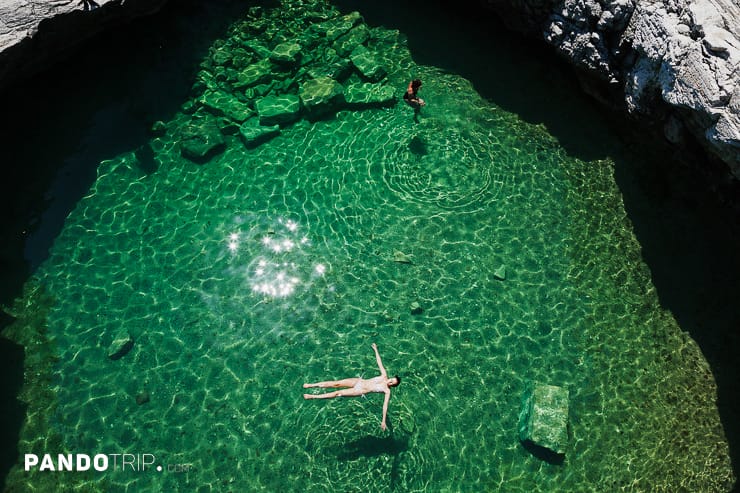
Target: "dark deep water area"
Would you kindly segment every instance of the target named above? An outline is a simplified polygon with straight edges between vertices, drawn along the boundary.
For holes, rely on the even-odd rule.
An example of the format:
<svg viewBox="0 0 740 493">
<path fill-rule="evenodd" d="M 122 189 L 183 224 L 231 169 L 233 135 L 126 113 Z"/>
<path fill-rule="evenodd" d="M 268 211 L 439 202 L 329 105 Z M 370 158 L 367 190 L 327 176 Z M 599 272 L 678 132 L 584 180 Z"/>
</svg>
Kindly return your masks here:
<svg viewBox="0 0 740 493">
<path fill-rule="evenodd" d="M 542 136 L 545 145 L 537 141 L 546 150 L 565 157 L 563 160 L 594 165 L 608 161 L 613 163 L 613 173 L 607 169 L 603 176 L 612 175 L 640 251 L 635 263 L 645 263 L 661 308 L 672 315 L 679 327 L 699 345 L 717 385 L 717 409 L 728 445 L 733 471 L 740 470 L 740 310 L 736 306 L 737 293 L 740 292 L 740 224 L 736 212 L 710 190 L 710 184 L 687 164 L 702 166 L 701 162 L 686 163 L 687 157 L 676 154 L 671 148 L 649 136 L 651 132 L 605 110 L 579 91 L 577 80 L 561 61 L 545 47 L 506 31 L 494 16 L 462 3 L 450 8 L 445 2 L 389 1 L 360 2 L 351 0 L 330 2 L 344 14 L 359 10 L 368 26 L 401 31 L 411 60 L 402 62 L 428 76 L 421 96 L 429 94 L 431 120 L 445 123 L 413 142 L 422 142 L 417 149 L 411 148 L 412 157 L 421 161 L 426 153 L 444 153 L 435 147 L 435 135 L 441 140 L 455 142 L 446 132 L 453 126 L 460 125 L 460 140 L 489 142 L 480 129 L 468 130 L 464 112 L 462 119 L 447 119 L 432 112 L 434 97 L 448 102 L 450 112 L 469 101 L 478 110 L 483 103 L 517 117 L 505 122 L 511 122 L 512 134 L 522 127 L 525 135 Z M 2 250 L 0 251 L 0 269 L 3 277 L 0 284 L 0 303 L 12 306 L 14 298 L 25 298 L 23 286 L 37 272 L 60 291 L 69 289 L 63 280 L 73 275 L 66 271 L 61 253 L 50 261 L 50 252 L 57 238 L 62 236 L 62 246 L 57 248 L 72 248 L 69 233 L 62 235 L 67 217 L 71 224 L 86 224 L 90 217 L 79 219 L 80 212 L 74 210 L 99 195 L 103 201 L 120 193 L 121 200 L 134 202 L 129 189 L 104 190 L 102 185 L 96 188 L 96 179 L 114 174 L 98 169 L 101 162 L 131 152 L 136 158 L 138 169 L 130 174 L 141 177 L 131 182 L 146 183 L 146 177 L 155 177 L 168 171 L 178 176 L 176 171 L 168 169 L 172 164 L 152 155 L 150 128 L 154 122 L 176 120 L 184 101 L 192 96 L 191 89 L 203 58 L 207 57 L 215 40 L 226 36 L 227 28 L 252 5 L 260 5 L 268 12 L 280 2 L 243 2 L 220 0 L 206 3 L 193 1 L 170 2 L 161 13 L 96 37 L 77 49 L 65 60 L 37 76 L 0 94 L 6 125 L 0 150 L 5 176 L 0 193 L 5 219 L 1 224 Z M 523 377 L 506 380 L 507 374 L 503 373 L 506 389 L 500 396 L 502 401 L 519 401 L 520 383 L 533 375 L 540 377 L 548 371 L 534 371 L 526 375 L 526 364 L 517 353 L 523 348 L 546 353 L 550 348 L 540 334 L 516 338 L 497 327 L 502 342 L 489 352 L 484 348 L 492 334 L 467 332 L 465 319 L 480 321 L 498 317 L 498 311 L 486 305 L 488 296 L 479 290 L 456 290 L 450 286 L 450 301 L 419 289 L 418 299 L 450 309 L 435 311 L 433 308 L 426 310 L 430 321 L 406 320 L 402 314 L 381 316 L 369 308 L 378 300 L 392 306 L 396 299 L 384 300 L 382 295 L 374 297 L 361 290 L 343 287 L 357 272 L 392 291 L 401 282 L 384 266 L 357 266 L 348 260 L 344 270 L 339 267 L 343 257 L 373 256 L 375 249 L 390 248 L 388 245 L 404 245 L 404 239 L 414 234 L 414 227 L 409 231 L 402 226 L 419 221 L 419 243 L 423 243 L 425 224 L 422 218 L 433 217 L 446 224 L 457 224 L 456 234 L 446 232 L 442 247 L 435 253 L 436 264 L 430 266 L 427 275 L 443 277 L 458 273 L 457 260 L 472 251 L 473 263 L 484 263 L 480 259 L 501 261 L 502 252 L 487 252 L 485 245 L 494 242 L 486 234 L 487 216 L 514 231 L 511 244 L 523 245 L 533 258 L 521 262 L 521 281 L 525 272 L 542 272 L 546 288 L 525 288 L 519 294 L 509 295 L 499 289 L 500 283 L 493 286 L 491 297 L 509 301 L 508 295 L 530 309 L 522 310 L 521 319 L 529 320 L 527 313 L 535 312 L 538 301 L 555 297 L 550 289 L 560 277 L 544 260 L 541 265 L 535 261 L 552 251 L 545 249 L 538 253 L 536 247 L 529 247 L 525 236 L 506 220 L 507 214 L 494 201 L 468 204 L 471 207 L 454 211 L 443 210 L 445 204 L 424 204 L 424 198 L 409 191 L 406 197 L 417 205 L 407 207 L 394 201 L 395 195 L 364 187 L 363 176 L 387 172 L 370 163 L 366 169 L 358 169 L 357 187 L 365 192 L 367 200 L 376 200 L 375 209 L 384 207 L 397 211 L 397 231 L 379 232 L 371 244 L 369 239 L 366 247 L 361 238 L 353 236 L 365 223 L 357 217 L 372 217 L 379 231 L 384 220 L 396 225 L 393 220 L 376 216 L 363 208 L 363 201 L 334 204 L 341 218 L 351 218 L 351 227 L 337 227 L 337 236 L 345 238 L 344 243 L 335 239 L 317 240 L 314 257 L 335 255 L 335 277 L 343 279 L 336 290 L 330 285 L 319 296 L 320 309 L 307 313 L 269 312 L 278 309 L 278 301 L 255 310 L 259 314 L 248 317 L 257 327 L 277 325 L 277 322 L 292 327 L 268 340 L 267 336 L 253 334 L 247 329 L 241 332 L 233 328 L 239 316 L 207 319 L 215 325 L 223 323 L 220 340 L 216 333 L 205 336 L 214 352 L 205 352 L 207 359 L 216 362 L 199 370 L 206 374 L 210 389 L 188 388 L 170 398 L 161 412 L 157 411 L 157 419 L 163 415 L 168 419 L 179 398 L 191 404 L 190 409 L 198 408 L 200 396 L 204 403 L 202 412 L 224 420 L 225 428 L 239 427 L 221 415 L 230 409 L 228 384 L 211 384 L 222 361 L 229 372 L 245 380 L 267 381 L 270 377 L 285 382 L 279 373 L 260 369 L 279 361 L 290 373 L 290 361 L 307 361 L 308 372 L 313 379 L 330 370 L 341 373 L 349 364 L 368 368 L 365 349 L 357 349 L 358 355 L 342 360 L 342 365 L 317 365 L 322 341 L 338 353 L 345 349 L 327 342 L 327 335 L 336 336 L 337 341 L 345 335 L 327 330 L 337 320 L 347 326 L 357 326 L 347 330 L 356 345 L 368 346 L 373 339 L 366 335 L 369 326 L 374 331 L 378 322 L 373 317 L 394 328 L 395 338 L 373 331 L 373 337 L 380 338 L 381 349 L 402 340 L 407 348 L 398 350 L 423 368 L 419 355 L 442 359 L 442 350 L 449 350 L 449 364 L 430 365 L 427 383 L 411 368 L 403 368 L 410 376 L 408 385 L 431 390 L 433 374 L 444 367 L 450 380 L 463 382 L 470 378 L 463 370 L 468 366 L 486 368 L 490 374 L 502 375 L 501 369 L 510 363 Z M 293 403 L 271 393 L 255 398 L 261 403 L 264 401 L 277 416 L 272 423 L 275 436 L 304 435 L 309 425 L 317 429 L 317 442 L 301 447 L 300 440 L 292 446 L 282 445 L 292 453 L 306 453 L 306 460 L 314 462 L 323 475 L 315 475 L 346 486 L 356 473 L 366 491 L 384 490 L 365 473 L 374 469 L 390 471 L 392 489 L 435 491 L 435 486 L 415 477 L 412 470 L 432 471 L 430 477 L 437 477 L 431 464 L 439 460 L 440 449 L 426 441 L 416 428 L 393 437 L 374 437 L 370 432 L 358 436 L 323 433 L 322 420 L 330 420 L 326 414 L 309 415 L 305 410 L 292 412 Z M 449 459 L 451 465 L 444 471 L 441 465 L 437 470 L 440 477 L 447 472 L 471 480 L 478 477 L 483 490 L 499 487 L 502 491 L 549 489 L 563 483 L 572 492 L 588 485 L 587 478 L 605 487 L 603 478 L 597 482 L 586 468 L 571 475 L 568 468 L 577 465 L 546 466 L 543 470 L 520 446 L 501 445 L 500 435 L 488 442 L 479 442 L 465 429 L 439 423 L 431 417 L 429 427 L 457 448 L 492 452 L 486 460 L 508 464 L 497 479 L 485 466 L 458 458 Z M 27 405 L 18 397 L 23 382 L 24 365 L 37 358 L 28 347 L 25 354 L 19 344 L 0 338 L 0 361 L 3 361 L 2 417 L 4 425 L 1 439 L 4 443 L 0 474 L 3 482 L 20 455 L 26 451 L 18 446 Z M 271 234 L 282 234 L 281 225 L 291 231 L 294 224 L 307 227 L 313 217 L 305 201 L 300 214 L 289 193 L 274 196 L 282 182 L 287 190 L 312 197 L 323 193 L 312 174 L 303 179 L 298 172 L 281 161 L 273 167 L 275 175 L 266 172 L 258 176 L 274 189 L 265 193 L 264 216 L 284 215 L 285 221 L 282 218 L 266 226 L 265 219 L 256 220 Z M 583 357 L 573 348 L 580 345 L 580 335 L 568 333 L 565 328 L 561 339 L 571 339 L 563 343 L 562 358 L 547 356 L 539 359 L 543 368 L 556 368 L 550 375 L 560 375 L 570 387 L 593 382 L 578 376 L 582 359 L 585 366 L 593 361 L 594 368 L 608 368 L 595 362 L 619 361 L 618 349 L 583 350 Z M 547 230 L 531 232 L 531 244 L 537 244 L 538 236 L 544 245 L 554 244 L 564 252 L 575 242 L 565 230 L 574 226 L 563 222 L 561 229 L 556 214 L 552 220 L 539 210 L 538 197 L 550 193 L 537 182 L 528 192 L 532 203 L 531 215 L 546 217 L 543 223 L 532 221 L 533 228 L 547 227 Z M 193 298 L 195 304 L 202 298 L 212 312 L 232 307 L 222 300 L 233 289 L 235 299 L 250 304 L 250 298 L 236 289 L 216 287 L 222 279 L 197 279 L 201 298 Z M 642 316 L 652 321 L 660 316 L 644 301 L 645 307 L 630 305 L 627 314 L 587 310 L 590 301 L 578 299 L 585 307 L 578 307 L 583 319 L 594 320 L 594 326 L 600 324 L 599 315 L 605 319 L 613 317 L 615 331 L 620 320 L 638 319 Z M 186 366 L 195 357 L 192 348 L 201 348 L 196 336 L 191 339 L 187 332 L 197 326 L 196 320 L 203 312 L 181 316 L 184 344 L 171 351 L 185 355 L 176 364 Z M 242 349 L 244 360 L 238 360 L 241 366 L 259 362 L 254 374 L 242 374 L 231 364 L 236 357 L 227 352 L 230 347 L 240 347 L 241 337 L 252 338 L 258 349 L 264 348 L 264 359 L 250 352 L 251 343 Z M 262 469 L 240 469 L 238 474 L 260 478 L 254 490 L 281 487 L 288 492 L 299 483 L 283 478 L 268 478 Z M 398 402 L 401 416 L 421 428 L 423 412 L 414 407 L 414 397 L 409 388 Z M 111 297 L 111 306 L 118 310 L 120 293 L 100 280 L 105 292 L 94 304 L 86 294 L 78 295 L 87 312 L 96 310 L 100 301 Z M 547 336 L 558 331 L 558 321 L 573 323 L 577 316 L 536 313 L 543 321 L 538 330 Z M 477 429 L 475 408 L 430 407 L 430 415 L 460 412 L 470 429 Z M 350 409 L 331 408 L 331 415 L 358 415 L 359 427 L 375 431 L 376 424 L 365 418 L 362 403 Z M 333 135 L 345 131 L 344 127 L 333 128 L 331 122 L 315 122 L 319 140 L 340 148 Z M 356 154 L 355 162 L 384 153 L 394 142 L 384 142 L 381 136 L 367 135 L 368 143 L 375 139 L 379 144 Z M 570 388 L 575 403 L 573 407 L 585 417 L 591 409 L 593 393 Z M 587 418 L 574 418 L 579 449 L 566 457 L 573 462 L 578 452 L 597 454 L 580 434 Z M 199 214 L 221 196 L 199 197 L 197 190 L 189 190 L 188 199 L 180 205 L 183 209 L 202 199 L 197 209 Z M 114 229 L 99 249 L 115 251 L 118 243 L 126 245 L 133 241 L 128 235 L 117 235 Z M 61 430 L 78 429 L 90 415 L 81 413 L 78 423 L 74 423 L 74 412 L 58 411 L 59 416 L 66 413 Z M 243 441 L 257 444 L 265 450 L 267 432 L 256 425 Z M 323 469 L 333 461 L 349 466 L 349 478 L 333 476 Z M 197 476 L 190 483 L 164 483 L 173 491 L 190 491 L 192 486 L 204 488 Z M 311 148 L 313 144 L 300 142 L 298 135 L 285 137 L 284 149 Z M 113 478 L 111 491 L 135 491 L 140 485 Z M 613 469 L 602 467 L 596 474 L 618 478 L 622 467 L 628 471 L 630 466 L 614 463 Z M 496 198 L 502 204 L 507 191 L 515 198 L 519 191 L 505 179 Z M 269 161 L 271 151 L 275 157 L 283 151 L 275 144 L 267 143 L 258 159 Z M 471 156 L 451 143 L 446 155 L 465 162 Z M 83 399 L 62 389 L 63 400 L 59 409 L 74 408 L 76 399 Z M 191 440 L 207 447 L 210 439 L 215 447 L 229 447 L 213 436 L 199 436 Z M 387 121 L 405 125 L 409 123 L 393 113 L 385 119 L 373 115 L 366 116 L 379 124 Z M 584 347 L 606 346 L 615 342 L 599 341 L 598 336 L 584 336 Z M 481 306 L 474 314 L 455 318 L 468 298 L 471 305 Z M 58 321 L 78 320 L 76 315 L 61 310 L 48 312 Z M 85 438 L 82 433 L 74 434 L 78 448 L 86 445 L 91 453 L 91 432 Z M 282 354 L 278 348 L 286 339 L 307 349 L 293 348 L 290 354 Z M 271 450 L 278 468 L 294 459 L 280 455 L 280 447 Z M 157 194 L 167 194 L 173 204 L 177 186 L 168 183 L 169 188 L 155 189 Z M 329 224 L 322 231 L 320 220 L 313 224 L 317 238 L 335 231 Z M 610 244 L 594 242 L 597 260 L 609 257 L 604 252 Z M 89 399 L 102 401 L 105 393 L 91 383 Z M 467 361 L 464 355 L 455 359 L 457 345 L 469 347 L 471 344 L 476 350 L 471 349 Z M 253 456 L 251 445 L 247 453 L 235 446 L 234 456 L 247 456 L 258 461 L 260 452 Z M 474 285 L 480 280 L 474 269 L 462 272 Z M 323 204 L 326 210 L 332 209 L 329 195 L 311 200 Z M 622 283 L 631 292 L 636 283 L 629 272 Z M 331 189 L 344 200 L 352 201 L 340 185 Z M 290 417 L 292 429 L 276 423 L 281 415 Z M 209 260 L 220 268 L 228 255 L 214 256 Z M 204 175 L 215 168 L 213 161 L 196 169 Z M 84 388 L 90 375 L 82 371 L 76 383 Z M 97 411 L 104 419 L 118 412 L 104 407 Z M 4 314 L 0 322 L 2 329 L 10 326 L 14 319 Z M 654 461 L 673 453 L 664 449 L 656 450 Z M 355 310 L 330 308 L 342 303 L 361 307 Z M 346 125 L 361 125 L 362 118 L 347 117 Z M 125 258 L 131 247 L 121 246 L 116 258 Z M 628 484 L 609 483 L 615 490 L 629 490 Z M 510 250 L 502 247 L 501 251 L 510 253 L 506 264 L 517 265 Z M 71 360 L 78 358 L 73 350 L 59 349 Z M 189 178 L 186 175 L 179 184 L 185 196 Z M 581 259 L 585 270 L 597 268 L 588 259 Z M 116 444 L 133 439 L 129 435 L 115 436 Z M 516 317 L 501 310 L 501 321 L 513 320 Z M 311 326 L 315 333 L 305 335 L 298 326 Z M 178 440 L 168 436 L 161 439 L 177 448 Z M 521 475 L 526 481 L 507 483 L 512 476 Z M 174 249 L 177 254 L 183 253 L 183 262 L 189 259 L 186 249 Z M 598 198 L 584 199 L 583 203 L 598 206 Z M 212 391 L 219 405 L 206 404 Z M 516 273 L 506 280 L 506 286 L 515 285 Z M 639 349 L 624 348 L 624 354 L 639 354 Z M 453 250 L 450 245 L 469 245 L 469 249 Z M 437 395 L 447 392 L 441 385 L 433 388 Z M 541 182 L 561 185 L 559 177 Z M 430 280 L 427 292 L 433 293 L 437 284 Z M 335 182 L 343 185 L 354 178 L 343 177 Z M 154 308 L 151 321 L 163 318 Z M 152 406 L 158 405 L 156 391 L 152 391 Z M 167 204 L 158 210 L 164 215 L 170 214 Z M 529 183 L 529 176 L 524 168 L 522 183 Z M 17 485 L 5 484 L 11 491 L 21 491 Z M 79 358 L 91 365 L 88 352 Z M 163 351 L 170 350 L 169 342 L 161 342 Z M 548 478 L 539 484 L 537 471 Z M 226 484 L 210 484 L 213 492 Z M 140 389 L 127 386 L 127 393 L 136 393 Z M 563 295 L 566 304 L 578 298 Z M 615 284 L 619 286 L 622 274 L 615 274 Z M 588 178 L 584 178 L 583 190 L 589 190 Z M 48 385 L 64 388 L 56 379 Z M 316 190 L 300 188 L 311 182 Z M 172 220 L 187 231 L 180 218 Z M 74 343 L 82 343 L 85 339 L 72 336 Z M 327 310 L 329 313 L 325 322 L 320 310 Z M 54 366 L 60 356 L 48 357 Z M 526 223 L 527 213 L 521 213 L 521 223 Z M 193 270 L 203 269 L 194 259 Z M 215 183 L 222 176 L 208 175 Z M 245 401 L 254 397 L 244 390 Z M 624 244 L 615 241 L 617 253 Z M 308 307 L 314 298 L 302 299 Z M 384 354 L 384 361 L 393 361 L 393 357 Z M 120 310 L 121 316 L 130 317 L 125 309 Z M 625 255 L 632 259 L 635 252 L 630 250 Z M 90 277 L 100 279 L 100 272 L 95 272 Z M 438 235 L 437 225 L 428 229 Z M 166 371 L 169 363 L 158 361 Z M 345 156 L 337 150 L 338 162 Z M 584 248 L 584 258 L 593 252 Z M 476 394 L 474 397 L 485 402 L 486 398 Z M 222 272 L 233 273 L 231 265 Z M 193 396 L 192 403 L 181 395 Z M 455 81 L 469 80 L 469 86 Z M 442 81 L 454 80 L 442 88 Z M 481 368 L 481 382 L 487 377 Z M 67 387 L 74 385 L 60 377 Z M 137 431 L 136 439 L 146 443 Z M 111 337 L 103 330 L 106 343 Z M 284 178 L 280 176 L 280 169 L 286 169 Z M 472 490 L 474 482 L 462 489 Z M 94 259 L 85 261 L 94 268 Z M 401 313 L 406 307 L 391 309 Z M 92 321 L 81 314 L 79 320 Z M 356 426 L 341 419 L 349 428 Z M 56 430 L 66 441 L 65 432 Z M 634 417 L 647 410 L 634 411 Z M 209 216 L 209 227 L 216 216 Z M 589 402 L 579 408 L 578 401 Z M 644 344 L 655 343 L 647 337 Z M 554 204 L 543 198 L 542 204 Z M 619 426 L 613 434 L 622 434 Z M 421 259 L 421 249 L 414 252 Z M 158 485 L 148 485 L 156 492 Z M 260 195 L 252 189 L 250 196 Z M 527 150 L 516 149 L 516 155 Z M 158 293 L 152 299 L 167 295 Z M 97 444 L 107 443 L 103 437 Z M 314 288 L 324 281 L 315 281 Z M 418 273 L 420 286 L 423 275 Z M 51 339 L 60 340 L 58 333 Z M 229 467 L 220 464 L 221 471 Z M 100 368 L 89 370 L 102 373 Z M 645 482 L 642 489 L 650 490 Z M 73 264 L 80 258 L 75 254 Z M 445 262 L 453 266 L 447 270 Z M 45 308 L 45 301 L 37 304 Z M 49 446 L 51 454 L 57 450 Z M 141 341 L 146 341 L 146 336 L 141 336 Z"/>
</svg>

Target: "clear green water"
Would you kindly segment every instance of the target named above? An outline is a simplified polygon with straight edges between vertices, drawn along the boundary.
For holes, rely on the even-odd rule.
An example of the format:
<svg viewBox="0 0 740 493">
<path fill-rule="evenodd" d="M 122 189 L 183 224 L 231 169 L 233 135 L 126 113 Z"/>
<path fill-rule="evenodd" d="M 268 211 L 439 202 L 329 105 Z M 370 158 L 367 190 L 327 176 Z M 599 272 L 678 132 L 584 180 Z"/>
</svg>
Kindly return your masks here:
<svg viewBox="0 0 740 493">
<path fill-rule="evenodd" d="M 179 144 L 192 115 L 182 112 L 166 123 L 166 133 L 153 141 L 155 172 L 132 151 L 102 162 L 90 193 L 78 203 L 16 310 L 22 323 L 44 325 L 54 353 L 36 368 L 51 368 L 50 387 L 27 388 L 23 397 L 32 402 L 19 452 L 151 453 L 160 465 L 191 464 L 189 472 L 27 473 L 13 470 L 8 489 L 32 490 L 52 485 L 107 491 L 726 491 L 733 485 L 728 450 L 716 407 L 714 379 L 697 346 L 660 306 L 613 177 L 610 159 L 586 162 L 570 156 L 542 126 L 531 125 L 482 98 L 464 77 L 414 62 L 402 33 L 374 27 L 366 44 L 389 72 L 383 83 L 398 89 L 399 103 L 389 108 L 343 110 L 320 121 L 302 119 L 283 128 L 281 135 L 250 150 L 226 125 L 224 151 L 200 165 L 181 157 Z M 339 14 L 322 3 L 283 2 L 283 6 L 238 22 L 204 59 L 213 87 L 229 90 L 230 53 L 248 38 L 270 49 L 279 42 L 305 37 L 310 23 Z M 569 439 L 561 465 L 541 460 L 522 446 L 516 434 L 522 398 L 531 381 L 561 386 L 570 391 Z M 377 343 L 388 371 L 404 378 L 391 400 L 388 432 L 380 431 L 381 396 L 304 402 L 302 382 L 375 374 L 371 343 Z M 428 101 L 417 122 L 399 97 L 412 76 L 424 79 L 421 96 Z M 133 349 L 118 361 L 107 358 L 108 345 L 122 329 L 136 340 Z M 304 76 L 296 69 L 274 73 L 276 91 L 295 94 Z M 411 314 L 413 302 L 421 305 L 423 313 Z M 396 262 L 400 251 L 411 262 Z M 503 281 L 493 274 L 504 266 Z M 345 83 L 360 82 L 356 72 Z M 317 41 L 316 54 L 327 46 Z"/>
</svg>

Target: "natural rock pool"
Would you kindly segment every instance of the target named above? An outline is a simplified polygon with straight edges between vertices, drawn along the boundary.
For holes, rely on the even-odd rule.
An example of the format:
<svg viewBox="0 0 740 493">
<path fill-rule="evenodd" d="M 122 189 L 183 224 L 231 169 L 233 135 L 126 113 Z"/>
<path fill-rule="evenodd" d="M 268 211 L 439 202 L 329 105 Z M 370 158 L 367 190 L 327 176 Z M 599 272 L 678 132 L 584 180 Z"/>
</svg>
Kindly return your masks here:
<svg viewBox="0 0 740 493">
<path fill-rule="evenodd" d="M 583 143 L 559 142 L 548 128 L 506 108 L 514 103 L 485 97 L 466 76 L 466 70 L 501 71 L 500 81 L 516 81 L 511 72 L 521 68 L 521 90 L 552 88 L 548 96 L 529 92 L 523 100 L 561 96 L 561 78 L 533 60 L 522 66 L 503 55 L 475 68 L 452 71 L 448 59 L 436 66 L 425 47 L 416 50 L 404 33 L 323 1 L 287 1 L 229 11 L 229 28 L 201 33 L 198 11 L 182 16 L 178 28 L 191 34 L 198 67 L 182 81 L 177 63 L 165 58 L 139 77 L 173 83 L 172 103 L 132 93 L 118 106 L 91 93 L 90 139 L 80 144 L 101 158 L 89 190 L 73 206 L 51 248 L 11 311 L 18 321 L 5 334 L 39 351 L 26 350 L 26 384 L 20 397 L 29 406 L 18 446 L 19 454 L 152 454 L 163 471 L 111 468 L 104 472 L 52 473 L 14 468 L 6 480 L 9 491 L 82 487 L 105 491 L 727 491 L 734 484 L 728 445 L 717 408 L 715 379 L 698 346 L 660 303 L 615 179 L 616 137 L 606 135 L 600 122 L 573 132 Z M 535 382 L 568 389 L 566 452 L 555 460 L 519 443 L 519 415 L 528 390 Z M 377 343 L 386 368 L 403 379 L 390 401 L 388 432 L 380 429 L 381 396 L 304 402 L 302 383 L 376 374 L 371 344 Z M 153 129 L 142 144 L 129 149 L 105 122 L 126 120 Z M 417 117 L 401 97 L 412 77 L 424 80 L 420 94 L 427 102 Z M 63 156 L 73 175 L 76 149 Z"/>
</svg>

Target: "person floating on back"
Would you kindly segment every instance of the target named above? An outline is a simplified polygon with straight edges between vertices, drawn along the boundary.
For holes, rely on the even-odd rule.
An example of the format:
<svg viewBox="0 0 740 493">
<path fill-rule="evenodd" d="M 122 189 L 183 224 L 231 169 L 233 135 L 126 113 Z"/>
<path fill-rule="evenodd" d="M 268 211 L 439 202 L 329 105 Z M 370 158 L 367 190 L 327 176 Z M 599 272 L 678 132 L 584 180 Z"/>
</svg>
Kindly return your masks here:
<svg viewBox="0 0 740 493">
<path fill-rule="evenodd" d="M 418 123 L 418 115 L 420 111 L 420 108 L 426 104 L 424 100 L 418 97 L 418 91 L 422 85 L 422 81 L 419 79 L 413 79 L 409 84 L 403 98 L 405 102 L 414 108 L 414 120 Z"/>
<path fill-rule="evenodd" d="M 396 376 L 389 378 L 381 360 L 376 344 L 374 342 L 372 345 L 380 372 L 379 376 L 366 380 L 362 378 L 350 378 L 333 381 L 326 381 L 315 383 L 304 383 L 303 388 L 344 388 L 346 389 L 320 394 L 303 394 L 304 399 L 328 399 L 338 397 L 355 397 L 364 395 L 368 393 L 385 393 L 381 426 L 382 431 L 387 429 L 386 421 L 388 406 L 391 392 L 389 388 L 398 386 L 400 383 L 400 377 Z"/>
</svg>

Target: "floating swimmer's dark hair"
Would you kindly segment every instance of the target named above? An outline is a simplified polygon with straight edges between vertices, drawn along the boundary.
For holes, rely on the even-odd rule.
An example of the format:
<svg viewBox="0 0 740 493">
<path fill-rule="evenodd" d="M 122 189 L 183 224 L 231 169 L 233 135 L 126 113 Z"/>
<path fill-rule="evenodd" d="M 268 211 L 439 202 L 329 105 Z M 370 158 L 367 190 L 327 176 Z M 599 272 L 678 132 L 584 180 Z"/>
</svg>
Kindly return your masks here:
<svg viewBox="0 0 740 493">
<path fill-rule="evenodd" d="M 395 387 L 399 385 L 400 385 L 401 381 L 400 377 L 397 375 L 394 376 L 394 377 L 397 381 L 398 382 L 394 385 L 388 385 L 391 387 Z"/>
<path fill-rule="evenodd" d="M 416 89 L 422 85 L 422 81 L 419 79 L 414 79 L 411 84 L 412 86 L 412 88 Z"/>
</svg>

